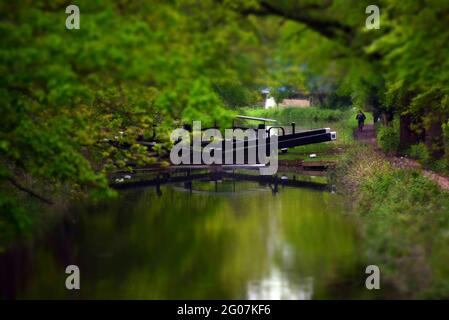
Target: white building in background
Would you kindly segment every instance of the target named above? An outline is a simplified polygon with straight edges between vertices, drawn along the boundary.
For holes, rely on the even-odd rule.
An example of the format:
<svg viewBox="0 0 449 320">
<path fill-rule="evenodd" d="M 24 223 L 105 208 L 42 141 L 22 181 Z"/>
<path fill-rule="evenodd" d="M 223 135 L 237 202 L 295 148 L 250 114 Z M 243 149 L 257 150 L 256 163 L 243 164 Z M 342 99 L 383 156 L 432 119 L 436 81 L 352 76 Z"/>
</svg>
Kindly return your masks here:
<svg viewBox="0 0 449 320">
<path fill-rule="evenodd" d="M 265 98 L 264 108 L 267 109 L 272 108 L 277 106 L 275 99 L 270 95 L 270 89 L 266 88 L 261 91 L 262 94 Z"/>
<path fill-rule="evenodd" d="M 310 100 L 308 99 L 303 99 L 295 98 L 293 99 L 283 99 L 283 101 L 278 105 L 281 107 L 289 107 L 306 108 L 310 107 Z"/>
<path fill-rule="evenodd" d="M 297 93 L 292 95 L 288 98 L 282 100 L 278 105 L 270 93 L 270 89 L 266 88 L 260 91 L 265 99 L 264 104 L 264 109 L 268 109 L 276 107 L 288 107 L 303 108 L 307 108 L 311 106 L 311 102 L 309 97 L 301 93 Z"/>
<path fill-rule="evenodd" d="M 275 99 L 273 97 L 267 96 L 265 102 L 265 109 L 269 109 L 277 106 Z"/>
</svg>

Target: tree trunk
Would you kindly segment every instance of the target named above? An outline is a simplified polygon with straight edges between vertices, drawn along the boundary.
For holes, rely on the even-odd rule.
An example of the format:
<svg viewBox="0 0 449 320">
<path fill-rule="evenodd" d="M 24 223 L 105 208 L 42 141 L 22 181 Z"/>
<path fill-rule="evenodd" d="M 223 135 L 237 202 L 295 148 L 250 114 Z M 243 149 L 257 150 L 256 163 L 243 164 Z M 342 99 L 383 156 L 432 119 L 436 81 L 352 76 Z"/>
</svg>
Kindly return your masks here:
<svg viewBox="0 0 449 320">
<path fill-rule="evenodd" d="M 419 135 L 411 129 L 412 119 L 411 115 L 406 114 L 408 115 L 400 115 L 399 122 L 400 120 L 400 138 L 399 149 L 401 150 L 405 150 L 409 148 L 410 146 L 419 142 Z"/>
<path fill-rule="evenodd" d="M 433 158 L 438 159 L 444 156 L 444 145 L 443 136 L 442 123 L 441 116 L 437 115 L 433 115 L 431 119 L 432 119 L 428 128 L 426 131 L 425 142 L 430 153 Z"/>
</svg>

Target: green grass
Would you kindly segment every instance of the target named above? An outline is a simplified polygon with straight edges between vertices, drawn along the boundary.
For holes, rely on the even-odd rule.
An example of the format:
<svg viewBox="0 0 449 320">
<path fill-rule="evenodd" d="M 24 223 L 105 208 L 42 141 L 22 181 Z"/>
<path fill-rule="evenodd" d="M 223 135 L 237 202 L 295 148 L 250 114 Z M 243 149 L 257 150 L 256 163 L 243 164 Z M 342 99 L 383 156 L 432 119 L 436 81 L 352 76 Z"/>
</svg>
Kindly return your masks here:
<svg viewBox="0 0 449 320">
<path fill-rule="evenodd" d="M 395 170 L 377 175 L 373 180 L 363 181 L 358 211 L 367 216 L 366 223 L 366 244 L 372 253 L 372 258 L 382 263 L 387 271 L 386 275 L 409 297 L 449 298 L 449 254 L 446 250 L 449 246 L 449 195 L 441 191 L 437 185 L 424 177 L 420 172 L 408 170 Z"/>
<path fill-rule="evenodd" d="M 378 265 L 381 270 L 384 283 L 393 284 L 403 298 L 449 298 L 449 218 L 449 195 L 438 187 L 435 183 L 424 177 L 420 171 L 394 168 L 383 156 L 366 146 L 360 146 L 349 149 L 340 160 L 332 174 L 334 180 L 341 184 L 340 188 L 352 202 L 352 210 L 360 215 L 364 233 L 363 244 L 366 260 Z"/>
<path fill-rule="evenodd" d="M 315 107 L 305 108 L 297 108 L 294 107 L 290 108 L 279 108 L 265 109 L 259 108 L 255 109 L 251 108 L 246 108 L 242 109 L 242 112 L 249 116 L 271 118 L 278 120 L 281 124 L 289 124 L 294 121 L 299 126 L 309 126 L 315 123 L 317 124 L 323 122 L 332 123 L 341 120 L 345 118 L 345 111 L 330 109 L 324 109 Z"/>
</svg>

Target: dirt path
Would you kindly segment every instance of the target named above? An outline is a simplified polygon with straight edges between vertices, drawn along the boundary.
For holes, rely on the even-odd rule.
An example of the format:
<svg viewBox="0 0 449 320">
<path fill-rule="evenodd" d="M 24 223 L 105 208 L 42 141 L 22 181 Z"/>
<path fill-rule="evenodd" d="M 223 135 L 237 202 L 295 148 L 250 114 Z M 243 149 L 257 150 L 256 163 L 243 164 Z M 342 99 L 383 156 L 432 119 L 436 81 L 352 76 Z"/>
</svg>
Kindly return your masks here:
<svg viewBox="0 0 449 320">
<path fill-rule="evenodd" d="M 360 140 L 369 144 L 376 148 L 377 148 L 376 138 L 375 133 L 375 129 L 373 124 L 368 124 L 364 126 L 363 131 L 356 130 L 354 135 L 356 139 L 356 140 Z"/>
<path fill-rule="evenodd" d="M 441 188 L 449 191 L 449 177 L 444 176 L 427 169 L 423 169 L 421 164 L 420 164 L 414 160 L 404 157 L 391 156 L 387 156 L 388 160 L 396 166 L 400 168 L 409 168 L 422 169 L 423 175 L 437 183 Z M 380 150 L 377 144 L 374 125 L 372 124 L 368 124 L 364 126 L 363 132 L 357 130 L 354 134 L 355 138 L 370 145 L 377 150 L 381 151 Z"/>
</svg>

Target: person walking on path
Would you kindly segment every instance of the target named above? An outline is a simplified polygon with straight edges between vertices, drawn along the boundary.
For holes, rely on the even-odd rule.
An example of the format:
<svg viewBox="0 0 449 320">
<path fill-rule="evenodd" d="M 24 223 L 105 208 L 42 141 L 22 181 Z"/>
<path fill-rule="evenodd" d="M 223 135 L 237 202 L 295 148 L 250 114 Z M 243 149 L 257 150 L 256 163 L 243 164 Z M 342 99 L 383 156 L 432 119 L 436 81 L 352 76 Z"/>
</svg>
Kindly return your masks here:
<svg viewBox="0 0 449 320">
<path fill-rule="evenodd" d="M 366 121 L 366 116 L 364 114 L 360 109 L 356 116 L 356 120 L 358 121 L 358 129 L 361 133 L 363 131 L 364 123 L 365 119 Z"/>
</svg>

